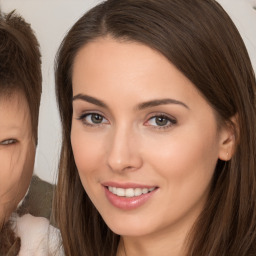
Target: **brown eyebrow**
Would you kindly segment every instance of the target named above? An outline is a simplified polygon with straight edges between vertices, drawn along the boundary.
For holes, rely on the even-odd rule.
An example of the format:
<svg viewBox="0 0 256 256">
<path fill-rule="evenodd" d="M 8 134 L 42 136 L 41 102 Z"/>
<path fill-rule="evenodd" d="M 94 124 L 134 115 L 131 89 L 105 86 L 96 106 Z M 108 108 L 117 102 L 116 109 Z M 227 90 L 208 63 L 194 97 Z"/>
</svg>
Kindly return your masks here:
<svg viewBox="0 0 256 256">
<path fill-rule="evenodd" d="M 145 102 L 139 104 L 136 108 L 136 109 L 141 110 L 148 108 L 157 106 L 162 105 L 171 104 L 175 104 L 180 105 L 188 109 L 190 108 L 184 103 L 180 101 L 173 99 L 167 98 L 165 99 L 158 99 Z M 93 104 L 104 108 L 108 108 L 107 104 L 106 104 L 102 101 L 91 96 L 90 96 L 83 94 L 77 94 L 77 95 L 73 97 L 73 101 L 78 100 L 82 100 Z"/>
<path fill-rule="evenodd" d="M 161 105 L 172 104 L 177 104 L 182 106 L 188 109 L 190 108 L 184 103 L 180 101 L 173 99 L 167 98 L 165 99 L 158 99 L 149 101 L 139 104 L 137 108 L 140 110 L 147 108 L 153 107 Z"/>
<path fill-rule="evenodd" d="M 82 100 L 93 104 L 104 108 L 108 108 L 106 104 L 102 101 L 90 96 L 83 94 L 76 94 L 78 95 L 74 96 L 72 100 L 74 101 L 77 100 Z"/>
</svg>

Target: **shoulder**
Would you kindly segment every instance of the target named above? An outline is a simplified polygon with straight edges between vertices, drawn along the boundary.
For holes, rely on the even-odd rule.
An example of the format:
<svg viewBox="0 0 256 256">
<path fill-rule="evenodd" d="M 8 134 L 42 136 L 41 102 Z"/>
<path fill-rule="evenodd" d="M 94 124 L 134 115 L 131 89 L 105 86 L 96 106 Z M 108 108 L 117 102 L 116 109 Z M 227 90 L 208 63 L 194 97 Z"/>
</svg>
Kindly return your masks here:
<svg viewBox="0 0 256 256">
<path fill-rule="evenodd" d="M 60 234 L 57 229 L 50 225 L 49 220 L 43 217 L 35 217 L 29 214 L 26 214 L 21 217 L 16 217 L 16 225 L 15 229 L 16 233 L 21 239 L 21 248 L 19 256 L 28 256 L 32 255 L 45 256 L 50 254 L 56 249 L 57 249 L 60 244 Z"/>
</svg>

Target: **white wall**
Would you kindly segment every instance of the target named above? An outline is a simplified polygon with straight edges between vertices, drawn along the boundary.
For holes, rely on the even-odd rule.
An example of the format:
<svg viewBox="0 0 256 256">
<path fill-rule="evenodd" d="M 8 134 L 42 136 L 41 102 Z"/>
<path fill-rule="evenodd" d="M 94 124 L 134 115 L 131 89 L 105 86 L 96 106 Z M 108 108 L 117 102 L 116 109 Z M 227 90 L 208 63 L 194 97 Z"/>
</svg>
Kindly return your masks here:
<svg viewBox="0 0 256 256">
<path fill-rule="evenodd" d="M 31 24 L 36 34 L 41 46 L 42 58 L 43 86 L 43 91 L 40 111 L 39 130 L 39 142 L 37 150 L 37 154 L 35 168 L 35 173 L 45 180 L 52 182 L 54 181 L 58 164 L 58 160 L 61 140 L 59 119 L 56 105 L 54 87 L 54 75 L 53 70 L 55 54 L 60 43 L 66 32 L 83 13 L 101 0 L 0 0 L 0 4 L 3 12 L 8 12 L 15 9 Z M 255 71 L 256 69 L 256 11 L 252 7 L 256 2 L 255 0 L 218 0 L 231 16 L 238 27 L 244 39 L 253 63 Z"/>
<path fill-rule="evenodd" d="M 242 36 L 247 47 L 248 52 L 249 52 L 254 69 L 256 72 L 256 0 L 217 0 L 223 7 L 228 13 L 233 20 L 240 32 Z"/>
</svg>

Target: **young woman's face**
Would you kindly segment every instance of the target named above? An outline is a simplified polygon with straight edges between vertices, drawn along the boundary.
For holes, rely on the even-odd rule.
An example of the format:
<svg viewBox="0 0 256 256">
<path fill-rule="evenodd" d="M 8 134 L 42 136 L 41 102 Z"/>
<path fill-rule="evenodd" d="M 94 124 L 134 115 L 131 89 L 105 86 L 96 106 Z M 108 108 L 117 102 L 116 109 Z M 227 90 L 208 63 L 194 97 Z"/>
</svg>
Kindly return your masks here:
<svg viewBox="0 0 256 256">
<path fill-rule="evenodd" d="M 225 158 L 226 154 L 223 144 L 229 133 L 223 128 L 217 128 L 216 116 L 212 108 L 200 94 L 194 85 L 163 56 L 159 53 L 146 46 L 132 42 L 118 42 L 110 38 L 105 38 L 89 43 L 81 49 L 75 59 L 73 70 L 73 113 L 71 137 L 71 142 L 75 160 L 83 186 L 90 198 L 109 227 L 116 233 L 126 236 L 140 236 L 169 231 L 186 230 L 190 227 L 200 212 L 206 200 L 216 164 L 219 157 Z"/>
<path fill-rule="evenodd" d="M 8 218 L 13 210 L 17 207 L 17 205 L 24 196 L 28 188 L 33 170 L 35 151 L 35 144 L 33 138 L 29 108 L 25 97 L 19 93 L 15 93 L 9 97 L 4 98 L 3 95 L 0 99 L 0 220 L 1 222 Z"/>
</svg>

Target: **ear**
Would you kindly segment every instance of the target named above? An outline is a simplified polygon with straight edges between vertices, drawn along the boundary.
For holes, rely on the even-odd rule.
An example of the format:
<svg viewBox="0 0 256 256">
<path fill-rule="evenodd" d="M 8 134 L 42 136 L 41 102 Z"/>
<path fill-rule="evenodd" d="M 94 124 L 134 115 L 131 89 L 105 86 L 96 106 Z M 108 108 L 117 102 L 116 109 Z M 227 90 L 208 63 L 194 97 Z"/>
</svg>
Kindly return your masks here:
<svg viewBox="0 0 256 256">
<path fill-rule="evenodd" d="M 224 161 L 228 161 L 232 158 L 233 154 L 234 154 L 238 139 L 239 132 L 238 119 L 238 115 L 234 115 L 228 122 L 225 122 L 220 129 L 219 136 L 219 156 L 218 154 L 219 159 Z"/>
</svg>

